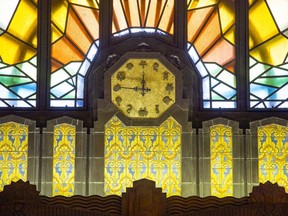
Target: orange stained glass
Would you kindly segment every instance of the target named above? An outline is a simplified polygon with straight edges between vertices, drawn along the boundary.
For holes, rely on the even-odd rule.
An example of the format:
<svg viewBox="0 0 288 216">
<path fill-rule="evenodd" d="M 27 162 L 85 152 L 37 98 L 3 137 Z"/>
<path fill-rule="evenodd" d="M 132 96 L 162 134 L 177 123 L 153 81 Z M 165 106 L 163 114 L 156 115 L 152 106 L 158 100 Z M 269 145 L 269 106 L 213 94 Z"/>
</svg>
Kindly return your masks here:
<svg viewBox="0 0 288 216">
<path fill-rule="evenodd" d="M 206 52 L 208 48 L 210 48 L 212 44 L 216 42 L 221 36 L 221 32 L 220 28 L 218 12 L 215 12 L 211 17 L 201 32 L 196 39 L 194 43 L 195 47 L 197 50 L 199 55 L 201 56 Z"/>
<path fill-rule="evenodd" d="M 99 26 L 99 11 L 97 10 L 93 10 L 93 11 L 88 8 L 85 7 L 73 6 L 79 18 L 83 23 L 85 27 L 88 31 L 91 37 L 95 40 L 99 38 L 99 30 L 98 32 Z"/>
<path fill-rule="evenodd" d="M 163 17 L 160 21 L 159 25 L 159 29 L 160 29 L 171 34 L 173 34 L 174 30 L 174 0 L 168 0 L 167 4 L 165 6 L 162 17 Z M 156 17 L 156 13 L 154 16 Z M 150 12 L 149 13 L 150 15 Z"/>
<path fill-rule="evenodd" d="M 84 55 L 87 52 L 90 46 L 93 41 L 92 39 L 85 30 L 73 10 L 69 10 L 68 21 L 67 25 L 66 34 L 69 39 L 76 44 L 80 42 L 78 41 L 81 41 L 81 47 L 79 44 L 78 48 L 83 52 Z"/>
<path fill-rule="evenodd" d="M 66 64 L 72 61 L 81 61 L 84 59 L 84 55 L 81 53 L 79 51 L 66 37 L 63 37 L 56 43 L 52 45 L 52 57 L 53 57 L 63 64 Z M 65 52 L 62 51 L 65 50 Z M 61 53 L 61 55 L 58 54 Z"/>
<path fill-rule="evenodd" d="M 249 32 L 250 30 L 249 39 L 249 47 L 250 49 L 272 37 L 278 34 L 278 30 L 273 18 L 265 2 L 266 1 L 257 1 L 249 10 Z"/>
<path fill-rule="evenodd" d="M 202 58 L 204 62 L 216 62 L 220 64 L 220 65 L 224 65 L 234 60 L 235 58 L 235 50 L 233 45 L 228 42 L 224 39 L 222 39 L 216 43 L 215 44 L 204 56 L 203 58 Z"/>
<path fill-rule="evenodd" d="M 57 70 L 57 69 L 62 67 L 64 65 L 60 63 L 54 59 L 51 59 L 51 71 L 53 71 Z"/>
<path fill-rule="evenodd" d="M 200 10 L 198 10 L 188 11 L 188 38 L 189 36 L 188 40 L 189 42 L 193 42 L 195 38 L 201 30 L 205 23 L 205 22 L 213 10 L 215 8 L 211 7 L 207 7 Z"/>
<path fill-rule="evenodd" d="M 128 27 L 126 22 L 125 15 L 123 10 L 121 10 L 122 6 L 120 2 L 120 0 L 113 0 L 113 15 L 112 32 L 114 33 L 127 28 Z M 136 18 L 137 20 L 137 17 Z"/>
<path fill-rule="evenodd" d="M 85 0 L 68 0 L 69 2 L 75 4 L 88 7 L 91 8 L 99 9 L 99 7 L 95 0 L 91 1 L 93 0 L 87 0 L 89 1 Z"/>
</svg>

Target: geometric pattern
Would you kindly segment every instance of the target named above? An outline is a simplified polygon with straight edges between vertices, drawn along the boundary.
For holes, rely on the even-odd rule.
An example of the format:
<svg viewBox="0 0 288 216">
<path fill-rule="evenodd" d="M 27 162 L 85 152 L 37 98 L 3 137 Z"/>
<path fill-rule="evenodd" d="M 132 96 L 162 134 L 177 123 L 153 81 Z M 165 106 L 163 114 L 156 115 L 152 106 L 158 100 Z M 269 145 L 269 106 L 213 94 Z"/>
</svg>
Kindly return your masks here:
<svg viewBox="0 0 288 216">
<path fill-rule="evenodd" d="M 232 128 L 221 124 L 219 124 L 214 126 L 210 127 L 210 154 L 211 176 L 211 196 L 223 197 L 228 196 L 233 196 L 233 161 L 232 132 Z"/>
<path fill-rule="evenodd" d="M 21 179 L 26 182 L 27 178 L 28 153 L 28 126 L 20 124 L 13 122 L 9 122 L 0 125 L 0 191 L 2 191 L 4 186 L 9 184 L 13 181 L 15 182 Z"/>
<path fill-rule="evenodd" d="M 167 196 L 177 195 L 181 195 L 181 126 L 171 116 L 158 127 L 137 126 L 125 126 L 117 117 L 113 117 L 105 126 L 105 145 L 104 186 L 104 194 L 107 195 L 115 194 L 121 196 L 126 189 L 126 187 L 133 187 L 133 181 L 145 178 L 156 182 L 156 187 L 161 187 L 163 191 L 167 193 Z"/>
<path fill-rule="evenodd" d="M 75 126 L 67 124 L 59 124 L 54 127 L 53 150 L 53 189 L 52 195 L 54 196 L 58 195 L 67 196 L 74 196 L 75 178 L 75 140 L 76 138 L 75 133 L 76 131 Z"/>
<path fill-rule="evenodd" d="M 278 183 L 279 186 L 284 186 L 287 193 L 288 191 L 288 127 L 280 125 L 274 124 L 258 127 L 258 155 L 259 177 L 259 183 L 264 183 L 269 180 L 272 183 Z"/>
<path fill-rule="evenodd" d="M 288 90 L 288 27 L 287 16 L 288 0 L 249 0 L 249 48 L 250 60 L 249 73 L 250 95 L 250 108 L 262 109 L 269 108 L 288 108 L 287 94 Z"/>
<path fill-rule="evenodd" d="M 36 107 L 37 74 L 37 48 L 38 44 L 37 40 L 38 18 L 38 5 L 37 0 L 11 0 L 7 1 L 0 1 L 0 93 L 1 91 L 0 100 L 0 107 L 25 107 L 29 108 Z"/>
<path fill-rule="evenodd" d="M 194 64 L 201 77 L 202 83 L 202 100 L 204 108 L 236 108 L 236 93 L 237 95 L 236 87 L 235 62 L 235 1 L 218 0 L 220 1 L 211 0 L 199 1 L 187 0 L 187 52 Z"/>
<path fill-rule="evenodd" d="M 50 107 L 84 107 L 84 80 L 94 58 L 98 52 L 99 24 L 99 9 L 98 2 L 94 0 L 66 0 L 62 1 L 52 1 L 51 8 L 51 64 L 50 87 Z"/>
</svg>

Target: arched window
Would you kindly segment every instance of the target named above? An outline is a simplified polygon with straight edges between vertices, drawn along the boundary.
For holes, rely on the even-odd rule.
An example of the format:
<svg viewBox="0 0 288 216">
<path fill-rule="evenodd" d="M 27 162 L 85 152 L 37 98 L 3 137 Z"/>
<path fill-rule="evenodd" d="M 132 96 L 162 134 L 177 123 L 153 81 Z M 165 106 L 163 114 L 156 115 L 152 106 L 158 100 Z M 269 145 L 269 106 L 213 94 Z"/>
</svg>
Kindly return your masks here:
<svg viewBox="0 0 288 216">
<path fill-rule="evenodd" d="M 28 126 L 20 124 L 13 122 L 8 122 L 0 125 L 0 191 L 2 191 L 4 186 L 11 183 L 11 181 L 16 181 L 20 179 L 26 182 L 27 178 L 28 152 Z"/>
<path fill-rule="evenodd" d="M 36 107 L 37 73 L 37 49 L 38 43 L 37 38 L 38 16 L 38 0 L 12 0 L 10 1 L 0 1 L 0 82 L 0 107 Z"/>
<path fill-rule="evenodd" d="M 69 124 L 65 124 L 54 125 L 53 152 L 53 188 L 52 195 L 55 196 L 57 195 L 70 196 L 74 195 L 75 185 L 75 155 L 76 131 L 75 126 Z"/>
<path fill-rule="evenodd" d="M 162 187 L 162 190 L 167 193 L 167 196 L 177 195 L 181 195 L 181 127 L 171 116 L 158 127 L 140 127 L 125 126 L 117 117 L 113 117 L 105 126 L 105 137 L 104 152 L 105 158 L 104 171 L 104 194 L 107 195 L 114 194 L 121 195 L 122 192 L 125 192 L 126 187 L 132 187 L 133 181 L 145 178 L 155 181 L 157 187 Z"/>
<path fill-rule="evenodd" d="M 264 183 L 268 181 L 275 183 L 277 182 L 280 186 L 284 186 L 288 193 L 288 127 L 276 124 L 269 124 L 264 126 L 258 127 L 258 155 L 259 177 L 259 182 Z"/>
<path fill-rule="evenodd" d="M 287 16 L 288 0 L 249 0 L 249 55 L 250 53 L 249 68 L 250 96 L 250 108 L 288 108 L 287 96 L 288 88 L 288 25 Z"/>
<path fill-rule="evenodd" d="M 50 107 L 84 107 L 84 82 L 85 76 L 92 62 L 98 51 L 99 41 L 99 6 L 97 1 L 83 1 L 79 0 L 69 1 L 64 1 L 52 0 L 51 21 L 51 64 L 50 87 Z"/>
</svg>

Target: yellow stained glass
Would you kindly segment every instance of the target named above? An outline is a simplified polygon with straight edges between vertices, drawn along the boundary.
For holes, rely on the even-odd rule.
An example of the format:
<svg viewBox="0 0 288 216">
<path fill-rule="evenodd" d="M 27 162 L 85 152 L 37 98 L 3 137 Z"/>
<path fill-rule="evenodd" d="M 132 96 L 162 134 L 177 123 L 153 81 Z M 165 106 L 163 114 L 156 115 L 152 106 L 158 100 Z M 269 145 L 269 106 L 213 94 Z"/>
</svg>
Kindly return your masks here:
<svg viewBox="0 0 288 216">
<path fill-rule="evenodd" d="M 28 126 L 20 124 L 13 122 L 9 122 L 0 125 L 0 191 L 2 191 L 4 186 L 9 184 L 13 181 L 17 181 L 17 180 L 21 179 L 26 182 L 27 178 L 27 174 L 28 154 Z"/>
<path fill-rule="evenodd" d="M 283 126 L 275 124 L 270 124 L 262 127 L 258 127 L 258 156 L 259 178 L 259 182 L 264 183 L 267 181 L 274 183 L 278 182 L 278 185 L 285 187 L 286 192 L 288 192 L 288 127 Z"/>
<path fill-rule="evenodd" d="M 67 19 L 68 9 L 68 4 L 66 1 L 52 0 L 51 5 L 51 19 L 55 24 L 59 30 L 60 29 L 63 34 L 65 31 Z"/>
<path fill-rule="evenodd" d="M 202 7 L 210 6 L 218 3 L 221 0 L 187 0 L 187 3 L 189 3 L 188 10 Z"/>
<path fill-rule="evenodd" d="M 234 26 L 235 20 L 235 6 L 233 2 L 233 4 L 229 3 L 227 5 L 227 1 L 226 0 L 224 4 L 224 2 L 220 2 L 219 5 L 219 12 L 221 23 L 222 34 L 225 34 L 230 28 Z M 234 34 L 234 31 L 231 32 Z"/>
<path fill-rule="evenodd" d="M 53 150 L 53 184 L 52 195 L 55 196 L 57 195 L 70 196 L 74 195 L 75 181 L 75 155 L 76 131 L 75 126 L 67 124 L 59 124 L 54 127 Z"/>
<path fill-rule="evenodd" d="M 210 127 L 210 155 L 211 177 L 211 196 L 223 197 L 228 196 L 233 196 L 233 151 L 232 144 L 233 146 L 232 139 L 232 128 L 225 125 L 220 124 Z"/>
<path fill-rule="evenodd" d="M 145 178 L 155 181 L 157 187 L 162 187 L 163 191 L 167 193 L 167 196 L 177 195 L 181 195 L 181 127 L 171 116 L 158 127 L 136 127 L 124 125 L 117 117 L 113 117 L 105 126 L 105 150 L 104 195 L 116 194 L 119 195 L 126 190 L 126 187 L 133 187 L 133 181 Z"/>
</svg>

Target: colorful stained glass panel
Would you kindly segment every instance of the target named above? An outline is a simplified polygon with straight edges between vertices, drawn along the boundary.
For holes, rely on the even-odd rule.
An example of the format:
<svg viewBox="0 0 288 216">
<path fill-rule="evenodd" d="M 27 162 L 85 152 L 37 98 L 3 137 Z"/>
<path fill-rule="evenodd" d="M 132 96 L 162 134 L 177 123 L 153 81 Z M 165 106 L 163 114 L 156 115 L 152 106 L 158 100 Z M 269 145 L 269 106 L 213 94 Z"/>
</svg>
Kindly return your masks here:
<svg viewBox="0 0 288 216">
<path fill-rule="evenodd" d="M 188 42 L 187 47 L 189 56 L 196 66 L 197 69 L 202 78 L 203 108 L 236 108 L 236 77 L 234 73 L 235 67 L 235 2 L 231 0 L 226 1 L 222 0 L 207 0 L 201 1 L 187 0 L 187 17 L 188 21 L 187 34 Z M 228 77 L 228 79 L 224 78 L 222 77 Z"/>
<path fill-rule="evenodd" d="M 37 71 L 37 38 L 38 16 L 38 8 L 37 1 L 23 0 L 13 0 L 9 1 L 0 1 L 0 82 L 0 87 L 1 91 L 0 100 L 0 107 L 36 107 Z"/>
<path fill-rule="evenodd" d="M 262 127 L 258 127 L 258 155 L 259 177 L 259 182 L 264 183 L 267 181 L 274 183 L 278 182 L 278 185 L 285 187 L 286 192 L 288 192 L 288 127 L 283 126 L 275 124 L 270 124 Z"/>
<path fill-rule="evenodd" d="M 170 117 L 158 127 L 139 127 L 125 126 L 117 117 L 113 117 L 105 126 L 105 141 L 104 190 L 105 195 L 115 194 L 120 195 L 126 190 L 126 187 L 133 187 L 133 181 L 145 178 L 155 181 L 157 187 L 162 187 L 162 190 L 167 193 L 167 196 L 177 195 L 181 195 L 181 126 L 171 117 Z"/>
<path fill-rule="evenodd" d="M 0 191 L 2 191 L 4 186 L 9 184 L 13 181 L 17 181 L 21 179 L 26 182 L 27 178 L 28 153 L 28 126 L 20 124 L 13 122 L 9 122 L 0 125 Z"/>
<path fill-rule="evenodd" d="M 285 34 L 288 27 L 288 22 L 286 14 L 286 7 L 288 7 L 288 0 L 260 0 L 256 1 L 250 1 L 249 14 L 249 40 L 250 68 L 249 72 L 250 88 L 250 108 L 288 108 L 287 98 L 288 86 L 288 38 Z"/>
<path fill-rule="evenodd" d="M 135 33 L 143 31 L 153 33 L 157 31 L 160 32 L 173 35 L 174 33 L 174 0 L 162 0 L 164 1 L 152 0 L 143 1 L 137 0 L 113 0 L 113 13 L 112 32 L 115 36 L 124 34 L 129 33 Z"/>
<path fill-rule="evenodd" d="M 54 127 L 53 150 L 53 188 L 52 195 L 54 196 L 58 195 L 69 196 L 73 196 L 75 188 L 75 147 L 76 131 L 75 126 L 67 124 L 61 124 Z"/>
<path fill-rule="evenodd" d="M 214 126 L 210 128 L 210 155 L 211 177 L 211 196 L 223 197 L 228 196 L 233 196 L 233 151 L 232 144 L 233 146 L 232 135 L 232 128 L 221 124 Z"/>
<path fill-rule="evenodd" d="M 98 51 L 99 25 L 99 6 L 97 0 L 68 0 L 62 1 L 52 0 L 51 25 L 51 34 L 52 38 L 51 57 L 50 95 L 50 107 L 84 107 L 84 86 L 82 81 L 86 75 Z"/>
</svg>

